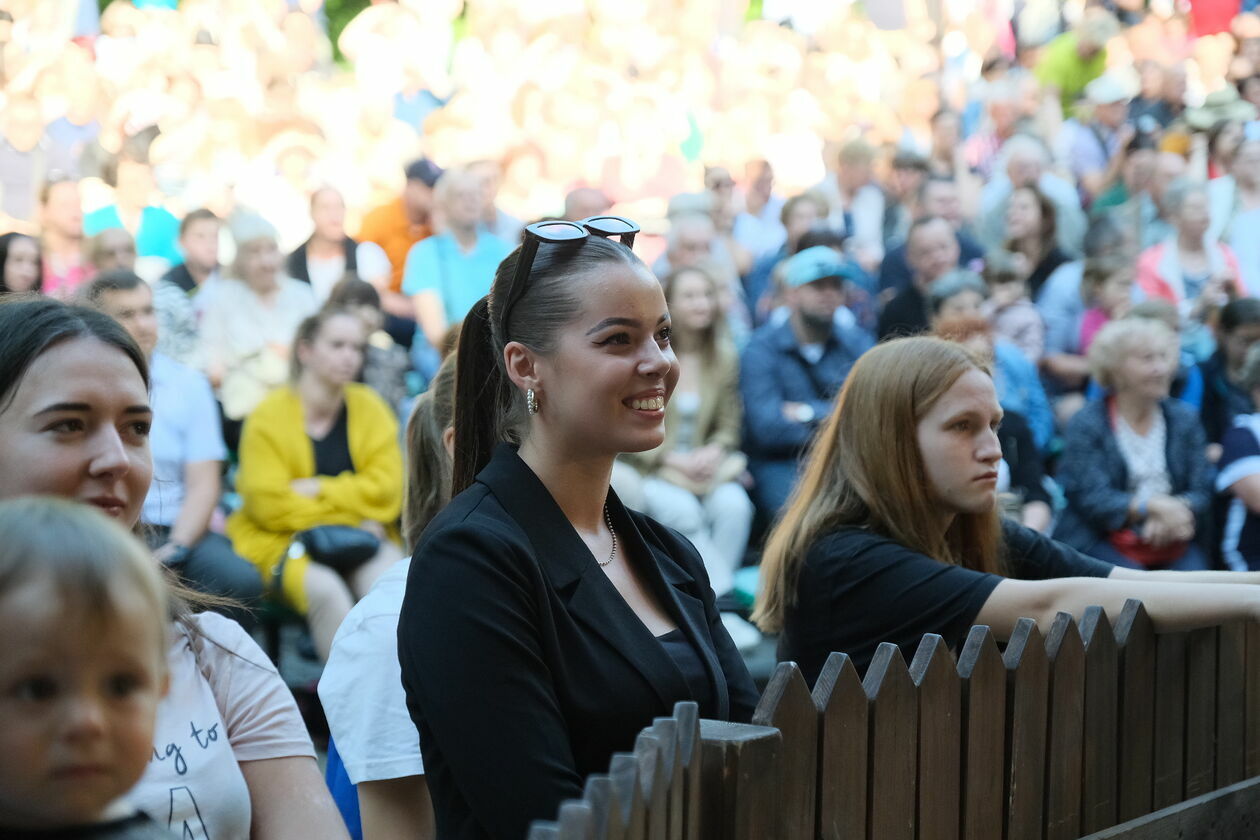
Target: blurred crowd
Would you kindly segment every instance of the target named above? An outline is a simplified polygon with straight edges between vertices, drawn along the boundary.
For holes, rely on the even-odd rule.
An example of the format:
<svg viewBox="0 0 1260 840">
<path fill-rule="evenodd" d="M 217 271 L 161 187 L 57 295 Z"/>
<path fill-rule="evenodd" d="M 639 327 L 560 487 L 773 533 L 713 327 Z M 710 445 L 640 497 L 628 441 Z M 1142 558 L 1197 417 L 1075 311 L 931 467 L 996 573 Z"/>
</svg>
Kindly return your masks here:
<svg viewBox="0 0 1260 840">
<path fill-rule="evenodd" d="M 880 340 L 928 332 L 965 344 L 991 367 L 1002 408 L 1000 489 L 1007 514 L 1096 558 L 1136 568 L 1260 568 L 1260 19 L 1251 0 L 826 4 L 730 0 L 371 2 L 332 39 L 322 0 L 116 0 L 110 3 L 0 0 L 0 295 L 29 292 L 85 303 L 113 317 L 136 341 L 152 368 L 154 483 L 142 511 L 152 549 L 197 589 L 291 612 L 309 625 L 313 658 L 324 662 L 351 607 L 416 541 L 398 523 L 425 523 L 449 495 L 452 352 L 459 326 L 533 222 L 617 214 L 643 228 L 634 247 L 664 285 L 681 372 L 660 448 L 619 460 L 612 484 L 625 503 L 684 533 L 699 549 L 737 646 L 754 649 L 761 635 L 738 615 L 751 603 L 759 542 L 792 493 L 807 449 L 855 360 Z M 347 526 L 360 535 L 324 560 L 314 541 L 294 555 L 295 539 L 320 526 Z M 411 463 L 406 501 L 403 460 L 428 447 L 431 464 Z M 233 616 L 252 631 L 258 613 Z"/>
</svg>

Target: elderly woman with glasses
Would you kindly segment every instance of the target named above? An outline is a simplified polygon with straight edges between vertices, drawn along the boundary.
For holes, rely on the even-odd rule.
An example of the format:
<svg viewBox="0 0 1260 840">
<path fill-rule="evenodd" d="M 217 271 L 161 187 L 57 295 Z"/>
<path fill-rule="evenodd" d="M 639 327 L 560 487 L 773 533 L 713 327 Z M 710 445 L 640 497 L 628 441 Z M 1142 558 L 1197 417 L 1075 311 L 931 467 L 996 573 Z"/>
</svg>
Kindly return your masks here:
<svg viewBox="0 0 1260 840">
<path fill-rule="evenodd" d="M 490 293 L 466 317 L 458 348 L 452 501 L 427 527 L 414 551 L 398 632 L 402 677 L 429 780 L 439 837 L 524 837 L 531 820 L 553 818 L 562 799 L 581 796 L 586 775 L 607 770 L 612 753 L 633 748 L 637 732 L 682 700 L 696 701 L 704 718 L 748 720 L 757 699 L 752 681 L 719 616 L 701 555 L 683 536 L 624 506 L 609 486 L 616 456 L 650 450 L 664 442 L 664 416 L 680 374 L 670 339 L 670 316 L 661 285 L 630 248 L 637 226 L 615 216 L 527 226 L 524 244 L 500 264 Z"/>
</svg>

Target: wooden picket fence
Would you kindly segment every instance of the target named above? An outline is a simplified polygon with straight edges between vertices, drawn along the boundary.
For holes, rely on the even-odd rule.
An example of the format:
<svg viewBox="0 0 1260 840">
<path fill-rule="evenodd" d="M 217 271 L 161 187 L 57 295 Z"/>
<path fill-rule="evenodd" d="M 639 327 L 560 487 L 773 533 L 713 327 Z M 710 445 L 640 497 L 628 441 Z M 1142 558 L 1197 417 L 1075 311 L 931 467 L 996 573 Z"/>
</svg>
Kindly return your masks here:
<svg viewBox="0 0 1260 840">
<path fill-rule="evenodd" d="M 1044 639 L 1033 620 L 1023 619 L 1002 651 L 987 627 L 973 627 L 957 660 L 938 635 L 926 635 L 908 666 L 895 644 L 881 644 L 863 679 L 845 654 L 832 653 L 811 693 L 795 663 L 781 663 L 763 694 L 751 725 L 698 720 L 695 703 L 682 703 L 639 735 L 633 752 L 613 756 L 609 773 L 588 778 L 584 797 L 561 805 L 557 821 L 534 823 L 528 840 L 804 840 L 808 838 L 890 840 L 1058 840 L 1062 838 L 1260 838 L 1260 754 L 1260 625 L 1230 624 L 1182 633 L 1156 634 L 1140 601 L 1129 601 L 1114 626 L 1097 606 L 1089 608 L 1079 623 L 1061 613 Z"/>
</svg>

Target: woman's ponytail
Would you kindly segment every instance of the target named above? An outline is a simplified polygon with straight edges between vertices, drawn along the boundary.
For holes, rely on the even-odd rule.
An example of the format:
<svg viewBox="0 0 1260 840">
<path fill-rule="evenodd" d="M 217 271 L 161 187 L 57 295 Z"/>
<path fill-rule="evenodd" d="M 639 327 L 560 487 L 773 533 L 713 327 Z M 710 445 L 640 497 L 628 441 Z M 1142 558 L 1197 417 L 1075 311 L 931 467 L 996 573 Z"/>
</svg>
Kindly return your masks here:
<svg viewBox="0 0 1260 840">
<path fill-rule="evenodd" d="M 494 447 L 499 440 L 499 425 L 508 401 L 506 392 L 507 382 L 496 357 L 490 324 L 489 295 L 479 300 L 464 319 L 457 347 L 452 497 L 471 485 L 476 475 L 489 461 Z"/>
</svg>

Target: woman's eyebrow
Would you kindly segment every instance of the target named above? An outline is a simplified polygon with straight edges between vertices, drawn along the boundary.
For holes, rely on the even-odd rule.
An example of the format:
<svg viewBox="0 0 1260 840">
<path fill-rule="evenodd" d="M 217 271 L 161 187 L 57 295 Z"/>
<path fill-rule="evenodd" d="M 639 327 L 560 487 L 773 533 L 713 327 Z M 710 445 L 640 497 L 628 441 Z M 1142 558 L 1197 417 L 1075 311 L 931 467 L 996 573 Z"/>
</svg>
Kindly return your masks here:
<svg viewBox="0 0 1260 840">
<path fill-rule="evenodd" d="M 90 412 L 92 408 L 91 404 L 80 402 L 58 402 L 50 405 L 35 413 L 35 417 L 50 413 L 63 412 Z M 132 405 L 124 409 L 124 414 L 152 414 L 152 409 L 147 405 Z"/>
<path fill-rule="evenodd" d="M 602 330 L 612 326 L 624 326 L 634 328 L 641 327 L 641 322 L 636 319 L 621 317 L 610 317 L 601 321 L 589 330 L 586 335 L 590 336 Z M 657 322 L 657 326 L 670 320 L 670 314 L 667 312 L 660 316 Z"/>
</svg>

